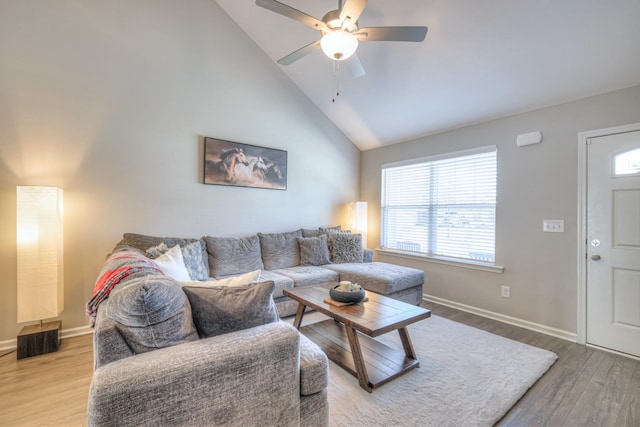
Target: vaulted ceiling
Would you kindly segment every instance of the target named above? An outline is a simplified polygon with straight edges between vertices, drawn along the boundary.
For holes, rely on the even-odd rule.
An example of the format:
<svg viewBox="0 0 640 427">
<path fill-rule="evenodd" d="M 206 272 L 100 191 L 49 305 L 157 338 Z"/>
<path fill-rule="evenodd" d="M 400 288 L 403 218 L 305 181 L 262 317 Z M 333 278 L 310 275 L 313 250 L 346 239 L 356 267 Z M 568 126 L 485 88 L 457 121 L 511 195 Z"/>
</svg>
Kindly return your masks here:
<svg viewBox="0 0 640 427">
<path fill-rule="evenodd" d="M 362 77 L 354 78 L 343 63 L 336 77 L 332 61 L 319 51 L 286 66 L 277 65 L 345 135 L 363 150 L 392 144 L 447 130 L 633 86 L 640 85 L 640 0 L 370 0 L 359 21 L 360 27 L 383 26 L 427 26 L 429 30 L 424 43 L 374 42 L 360 43 L 357 54 L 366 72 Z M 318 39 L 320 33 L 300 23 L 257 6 L 254 0 L 215 0 L 274 62 L 297 49 Z M 320 20 L 326 12 L 337 8 L 338 0 L 279 0 Z M 335 97 L 338 83 L 340 96 Z"/>
</svg>

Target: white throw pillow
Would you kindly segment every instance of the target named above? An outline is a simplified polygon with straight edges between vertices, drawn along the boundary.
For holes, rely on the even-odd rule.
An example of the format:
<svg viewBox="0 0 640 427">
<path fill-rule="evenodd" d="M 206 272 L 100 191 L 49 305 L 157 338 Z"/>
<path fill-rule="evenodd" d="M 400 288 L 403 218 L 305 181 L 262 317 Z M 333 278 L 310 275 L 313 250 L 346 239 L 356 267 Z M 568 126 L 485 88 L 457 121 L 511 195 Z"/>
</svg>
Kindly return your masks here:
<svg viewBox="0 0 640 427">
<path fill-rule="evenodd" d="M 168 276 L 178 281 L 187 281 L 191 280 L 190 276 L 186 268 L 180 246 L 176 245 L 163 254 L 153 260 L 162 271 Z"/>
<path fill-rule="evenodd" d="M 218 280 L 204 281 L 179 281 L 183 286 L 192 287 L 229 287 L 245 285 L 258 282 L 262 270 L 256 270 L 241 275 Z"/>
</svg>

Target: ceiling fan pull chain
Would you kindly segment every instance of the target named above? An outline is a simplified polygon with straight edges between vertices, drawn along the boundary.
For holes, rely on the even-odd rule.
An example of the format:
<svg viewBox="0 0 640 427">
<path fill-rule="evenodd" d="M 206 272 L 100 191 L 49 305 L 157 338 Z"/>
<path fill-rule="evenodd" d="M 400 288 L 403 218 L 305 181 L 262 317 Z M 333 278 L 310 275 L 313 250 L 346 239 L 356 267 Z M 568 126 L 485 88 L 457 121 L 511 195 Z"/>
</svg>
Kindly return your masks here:
<svg viewBox="0 0 640 427">
<path fill-rule="evenodd" d="M 340 72 L 340 61 L 334 59 L 333 64 L 334 71 L 333 73 L 335 77 L 336 87 L 336 94 L 332 101 L 334 104 L 337 96 L 338 97 L 340 94 L 339 76 Z"/>
</svg>

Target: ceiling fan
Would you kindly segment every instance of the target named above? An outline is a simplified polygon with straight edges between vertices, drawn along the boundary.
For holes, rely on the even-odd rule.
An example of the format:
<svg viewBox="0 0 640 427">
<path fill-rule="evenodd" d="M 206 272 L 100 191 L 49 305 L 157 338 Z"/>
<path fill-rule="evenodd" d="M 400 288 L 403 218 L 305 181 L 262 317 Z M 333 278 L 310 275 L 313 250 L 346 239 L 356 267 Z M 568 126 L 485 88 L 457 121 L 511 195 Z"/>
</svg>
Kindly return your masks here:
<svg viewBox="0 0 640 427">
<path fill-rule="evenodd" d="M 300 22 L 322 33 L 321 39 L 305 46 L 284 57 L 277 61 L 280 65 L 289 65 L 305 56 L 318 50 L 322 50 L 329 58 L 338 61 L 346 60 L 351 57 L 354 76 L 364 75 L 364 70 L 359 60 L 355 54 L 359 42 L 378 41 L 397 41 L 420 42 L 425 39 L 428 28 L 424 26 L 376 27 L 358 28 L 358 20 L 367 4 L 367 0 L 346 0 L 343 5 L 342 0 L 338 0 L 338 9 L 330 11 L 320 20 L 276 0 L 256 0 L 256 5 Z"/>
</svg>

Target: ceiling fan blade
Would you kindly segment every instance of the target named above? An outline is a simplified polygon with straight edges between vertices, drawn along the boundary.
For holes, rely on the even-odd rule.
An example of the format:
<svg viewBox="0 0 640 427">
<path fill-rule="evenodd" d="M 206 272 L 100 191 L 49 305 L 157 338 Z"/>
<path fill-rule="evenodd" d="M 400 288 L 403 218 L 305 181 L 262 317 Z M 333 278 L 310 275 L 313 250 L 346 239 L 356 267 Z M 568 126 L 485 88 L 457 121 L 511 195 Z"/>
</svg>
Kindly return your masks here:
<svg viewBox="0 0 640 427">
<path fill-rule="evenodd" d="M 350 24 L 355 24 L 358 20 L 363 11 L 367 4 L 367 0 L 346 0 L 340 12 L 340 22 L 342 22 L 342 27 L 345 28 Z"/>
<path fill-rule="evenodd" d="M 279 65 L 289 65 L 305 56 L 314 52 L 320 49 L 320 41 L 315 41 L 303 47 L 284 57 L 277 61 Z"/>
<path fill-rule="evenodd" d="M 325 23 L 303 12 L 275 0 L 256 0 L 256 5 L 300 22 L 314 29 L 328 31 L 328 28 Z"/>
<path fill-rule="evenodd" d="M 362 64 L 357 54 L 353 54 L 351 57 L 344 61 L 347 68 L 352 76 L 352 77 L 357 78 L 364 76 L 366 74 Z"/>
<path fill-rule="evenodd" d="M 360 42 L 373 41 L 398 41 L 421 42 L 425 39 L 428 29 L 427 27 L 421 27 L 416 26 L 412 27 L 376 27 L 362 28 L 355 34 Z"/>
</svg>

